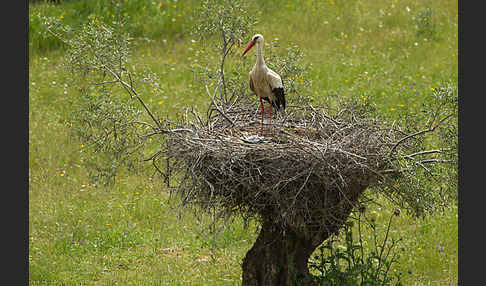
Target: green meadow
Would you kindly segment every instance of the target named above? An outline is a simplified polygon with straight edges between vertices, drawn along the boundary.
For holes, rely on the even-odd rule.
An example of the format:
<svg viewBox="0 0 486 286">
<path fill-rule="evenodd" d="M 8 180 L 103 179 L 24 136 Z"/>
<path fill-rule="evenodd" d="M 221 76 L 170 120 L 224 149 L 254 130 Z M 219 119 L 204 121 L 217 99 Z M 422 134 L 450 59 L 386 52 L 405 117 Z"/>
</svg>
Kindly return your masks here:
<svg viewBox="0 0 486 286">
<path fill-rule="evenodd" d="M 193 33 L 198 0 L 163 1 L 117 1 L 67 0 L 57 4 L 41 1 L 29 1 L 29 285 L 241 285 L 241 265 L 243 257 L 251 247 L 258 233 L 258 224 L 251 221 L 247 223 L 236 217 L 213 235 L 208 229 L 213 214 L 194 215 L 192 209 L 181 210 L 150 163 L 142 164 L 138 170 L 121 169 L 111 186 L 93 181 L 85 163 L 90 146 L 84 145 L 71 131 L 75 122 L 70 121 L 81 99 L 79 84 L 64 67 L 66 47 L 45 29 L 45 24 L 53 21 L 74 26 L 93 20 L 107 23 L 123 18 L 127 32 L 133 37 L 130 64 L 138 70 L 149 69 L 159 77 L 160 83 L 156 92 L 149 86 L 140 85 L 139 90 L 150 108 L 160 116 L 179 117 L 184 107 L 194 106 L 203 112 L 210 101 L 191 69 L 196 65 L 217 69 L 217 53 L 206 44 L 213 39 L 199 39 Z M 380 112 L 391 118 L 405 112 L 419 109 L 435 89 L 447 85 L 458 86 L 458 0 L 433 1 L 391 0 L 324 0 L 248 1 L 248 9 L 258 23 L 249 28 L 248 43 L 255 32 L 265 35 L 265 56 L 282 55 L 296 46 L 304 52 L 300 64 L 308 69 L 297 93 L 310 97 L 315 102 L 332 102 L 338 99 L 354 98 L 376 104 Z M 400 257 L 398 263 L 392 265 L 391 273 L 402 273 L 403 285 L 458 285 L 458 228 L 457 205 L 452 203 L 448 208 L 430 214 L 423 218 L 416 218 L 404 212 L 393 220 L 389 236 L 401 240 L 397 247 Z M 383 230 L 396 207 L 380 195 L 367 192 L 376 202 L 368 206 L 367 213 L 376 219 L 378 229 Z M 228 58 L 228 70 L 239 67 L 251 69 L 254 57 L 240 58 L 240 53 L 247 46 L 245 41 Z M 363 236 L 366 243 L 372 244 L 371 231 L 364 231 Z"/>
</svg>

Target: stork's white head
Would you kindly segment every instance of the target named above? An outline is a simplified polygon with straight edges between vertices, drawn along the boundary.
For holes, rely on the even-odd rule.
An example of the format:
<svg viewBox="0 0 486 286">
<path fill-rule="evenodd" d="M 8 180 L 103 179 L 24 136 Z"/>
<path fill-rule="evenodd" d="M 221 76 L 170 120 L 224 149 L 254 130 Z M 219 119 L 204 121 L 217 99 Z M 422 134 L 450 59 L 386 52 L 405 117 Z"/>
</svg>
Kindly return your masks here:
<svg viewBox="0 0 486 286">
<path fill-rule="evenodd" d="M 256 43 L 259 42 L 259 43 L 263 43 L 264 37 L 263 39 L 263 35 L 259 34 L 255 34 L 252 38 L 252 41 Z"/>
<path fill-rule="evenodd" d="M 256 44 L 260 45 L 261 44 L 262 44 L 264 40 L 263 35 L 259 34 L 255 34 L 252 38 L 252 40 L 244 51 L 243 50 L 242 56 L 243 56 Z"/>
</svg>

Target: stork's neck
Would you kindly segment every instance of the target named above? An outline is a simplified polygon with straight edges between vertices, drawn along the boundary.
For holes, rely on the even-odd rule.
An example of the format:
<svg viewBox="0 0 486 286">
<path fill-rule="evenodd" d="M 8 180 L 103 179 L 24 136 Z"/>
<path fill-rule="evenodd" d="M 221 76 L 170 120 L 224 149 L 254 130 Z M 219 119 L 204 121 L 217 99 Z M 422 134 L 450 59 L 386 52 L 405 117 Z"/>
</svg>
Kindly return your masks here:
<svg viewBox="0 0 486 286">
<path fill-rule="evenodd" d="M 263 43 L 261 42 L 257 42 L 257 46 L 256 63 L 258 65 L 265 65 L 265 63 L 262 50 Z"/>
</svg>

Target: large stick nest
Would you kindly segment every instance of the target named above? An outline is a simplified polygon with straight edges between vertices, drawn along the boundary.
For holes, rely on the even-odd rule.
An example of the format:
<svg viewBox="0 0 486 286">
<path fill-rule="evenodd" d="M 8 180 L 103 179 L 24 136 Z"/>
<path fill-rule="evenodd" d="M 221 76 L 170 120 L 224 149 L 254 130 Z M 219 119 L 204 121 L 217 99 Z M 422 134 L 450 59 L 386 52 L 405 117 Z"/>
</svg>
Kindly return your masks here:
<svg viewBox="0 0 486 286">
<path fill-rule="evenodd" d="M 194 120 L 187 120 L 179 124 L 166 122 L 169 132 L 161 153 L 166 161 L 165 177 L 180 173 L 178 191 L 185 203 L 194 203 L 204 207 L 217 207 L 227 213 L 238 213 L 251 217 L 265 218 L 302 232 L 321 231 L 321 227 L 344 220 L 365 188 L 384 182 L 386 170 L 390 168 L 394 159 L 390 153 L 407 144 L 397 144 L 404 136 L 402 132 L 386 126 L 379 120 L 362 116 L 356 110 L 344 109 L 331 117 L 324 109 L 305 104 L 298 106 L 291 106 L 273 118 L 271 127 L 265 123 L 263 138 L 259 136 L 261 115 L 257 100 L 252 97 L 224 107 L 215 104 L 207 121 L 202 121 L 196 113 L 192 112 Z"/>
</svg>

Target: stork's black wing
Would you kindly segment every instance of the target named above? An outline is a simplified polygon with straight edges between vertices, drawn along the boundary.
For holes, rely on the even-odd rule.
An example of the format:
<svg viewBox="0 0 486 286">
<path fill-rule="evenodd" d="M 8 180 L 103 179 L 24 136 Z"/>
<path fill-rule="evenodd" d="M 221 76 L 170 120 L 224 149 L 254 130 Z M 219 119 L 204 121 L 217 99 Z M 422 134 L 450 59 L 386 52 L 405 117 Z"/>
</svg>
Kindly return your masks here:
<svg viewBox="0 0 486 286">
<path fill-rule="evenodd" d="M 276 99 L 273 103 L 273 106 L 278 110 L 279 110 L 281 106 L 284 110 L 286 106 L 286 103 L 284 89 L 283 87 L 273 88 L 272 93 L 275 95 Z"/>
<path fill-rule="evenodd" d="M 272 102 L 272 106 L 278 111 L 282 107 L 284 110 L 286 106 L 286 104 L 285 95 L 283 87 L 278 87 L 280 88 L 274 88 L 272 91 L 276 98 L 276 100 Z M 267 97 L 262 97 L 265 101 L 270 102 L 269 98 Z"/>
</svg>

